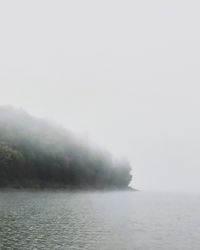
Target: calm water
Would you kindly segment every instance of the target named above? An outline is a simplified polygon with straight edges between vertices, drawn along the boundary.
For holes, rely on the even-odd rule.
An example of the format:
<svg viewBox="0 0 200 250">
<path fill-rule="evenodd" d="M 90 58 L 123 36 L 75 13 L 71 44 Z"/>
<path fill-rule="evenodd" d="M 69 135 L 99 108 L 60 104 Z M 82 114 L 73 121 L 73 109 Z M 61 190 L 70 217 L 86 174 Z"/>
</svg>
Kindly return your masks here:
<svg viewBox="0 0 200 250">
<path fill-rule="evenodd" d="M 200 250 L 200 195 L 189 195 L 162 194 L 139 192 L 85 192 L 80 193 L 52 192 L 0 192 L 0 249 L 5 250 L 10 249 L 14 250 L 45 249 L 52 250 L 57 249 L 76 250 L 80 249 L 95 250 L 175 250 Z"/>
</svg>

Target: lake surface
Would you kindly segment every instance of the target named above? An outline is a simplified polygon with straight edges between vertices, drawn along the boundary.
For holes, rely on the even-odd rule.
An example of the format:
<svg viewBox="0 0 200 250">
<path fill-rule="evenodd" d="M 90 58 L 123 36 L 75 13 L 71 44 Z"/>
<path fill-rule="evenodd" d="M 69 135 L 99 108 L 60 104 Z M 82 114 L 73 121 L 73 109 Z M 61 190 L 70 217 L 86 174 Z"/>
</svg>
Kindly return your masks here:
<svg viewBox="0 0 200 250">
<path fill-rule="evenodd" d="M 76 250 L 167 250 L 200 250 L 200 195 L 138 192 L 0 192 L 0 249 L 5 250 L 10 249 L 15 250 L 40 250 L 44 249 L 51 250 L 57 249 Z"/>
</svg>

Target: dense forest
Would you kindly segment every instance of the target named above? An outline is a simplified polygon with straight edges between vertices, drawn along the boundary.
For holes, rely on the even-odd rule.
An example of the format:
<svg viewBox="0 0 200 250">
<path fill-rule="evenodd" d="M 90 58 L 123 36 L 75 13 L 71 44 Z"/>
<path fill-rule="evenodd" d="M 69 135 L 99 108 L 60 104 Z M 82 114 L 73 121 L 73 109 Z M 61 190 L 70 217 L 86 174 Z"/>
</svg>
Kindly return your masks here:
<svg viewBox="0 0 200 250">
<path fill-rule="evenodd" d="M 132 177 L 130 173 L 131 169 L 128 162 L 120 160 L 115 160 L 106 152 L 88 144 L 65 129 L 54 124 L 34 117 L 22 110 L 7 106 L 0 106 L 0 187 L 27 188 L 57 188 L 61 187 L 66 188 L 81 188 L 85 189 L 89 188 L 100 189 L 127 189 Z"/>
</svg>

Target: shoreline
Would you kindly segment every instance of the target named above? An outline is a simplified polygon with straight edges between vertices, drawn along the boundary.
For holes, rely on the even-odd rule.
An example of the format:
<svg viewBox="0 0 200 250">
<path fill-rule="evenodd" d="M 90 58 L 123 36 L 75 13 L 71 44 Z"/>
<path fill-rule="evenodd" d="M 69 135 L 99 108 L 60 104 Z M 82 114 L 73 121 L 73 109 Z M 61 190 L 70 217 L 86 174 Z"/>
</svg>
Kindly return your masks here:
<svg viewBox="0 0 200 250">
<path fill-rule="evenodd" d="M 131 187 L 123 188 L 85 188 L 59 187 L 0 187 L 0 192 L 21 192 L 27 191 L 28 192 L 40 192 L 46 191 L 59 192 L 99 192 L 97 191 L 106 192 L 121 192 L 125 191 L 134 192 L 141 191 Z"/>
</svg>

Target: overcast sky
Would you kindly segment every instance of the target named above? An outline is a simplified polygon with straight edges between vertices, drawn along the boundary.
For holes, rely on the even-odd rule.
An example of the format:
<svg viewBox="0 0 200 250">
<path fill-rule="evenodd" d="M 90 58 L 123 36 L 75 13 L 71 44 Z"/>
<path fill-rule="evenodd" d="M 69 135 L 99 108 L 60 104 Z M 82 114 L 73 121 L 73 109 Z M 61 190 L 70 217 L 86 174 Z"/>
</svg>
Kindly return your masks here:
<svg viewBox="0 0 200 250">
<path fill-rule="evenodd" d="M 199 27 L 200 23 L 200 2 L 192 0 L 141 0 L 137 1 L 125 0 L 103 0 L 99 1 L 89 0 L 44 0 L 24 1 L 8 0 L 0 2 L 0 105 L 9 104 L 24 108 L 34 115 L 49 118 L 74 131 L 79 134 L 88 136 L 91 141 L 106 148 L 115 156 L 126 156 L 130 161 L 134 170 L 134 187 L 146 190 L 154 189 L 161 190 L 200 190 L 200 37 Z"/>
</svg>

